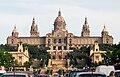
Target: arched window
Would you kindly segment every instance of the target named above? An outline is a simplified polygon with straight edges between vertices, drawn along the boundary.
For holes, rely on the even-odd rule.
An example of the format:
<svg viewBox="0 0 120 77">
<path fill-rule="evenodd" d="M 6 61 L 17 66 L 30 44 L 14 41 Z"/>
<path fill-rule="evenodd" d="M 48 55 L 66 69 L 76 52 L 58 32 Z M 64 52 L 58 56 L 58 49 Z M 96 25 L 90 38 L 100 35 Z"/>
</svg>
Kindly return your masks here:
<svg viewBox="0 0 120 77">
<path fill-rule="evenodd" d="M 14 39 L 11 40 L 12 44 L 14 43 Z"/>
<path fill-rule="evenodd" d="M 48 40 L 48 44 L 49 44 L 51 40 L 49 38 Z"/>
<path fill-rule="evenodd" d="M 109 43 L 109 39 L 107 37 L 106 42 L 107 43 Z"/>
<path fill-rule="evenodd" d="M 73 42 L 72 41 L 72 39 L 69 39 L 69 43 Z"/>
<path fill-rule="evenodd" d="M 21 52 L 21 49 L 18 51 Z"/>
<path fill-rule="evenodd" d="M 98 49 L 95 50 L 98 51 Z"/>
</svg>

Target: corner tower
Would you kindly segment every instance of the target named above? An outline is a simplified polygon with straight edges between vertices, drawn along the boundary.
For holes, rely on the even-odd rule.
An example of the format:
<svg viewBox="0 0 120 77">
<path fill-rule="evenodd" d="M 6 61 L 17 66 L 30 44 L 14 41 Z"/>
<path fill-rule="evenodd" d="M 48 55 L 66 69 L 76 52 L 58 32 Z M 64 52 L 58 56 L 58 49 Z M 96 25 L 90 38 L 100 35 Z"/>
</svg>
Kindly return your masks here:
<svg viewBox="0 0 120 77">
<path fill-rule="evenodd" d="M 101 33 L 102 40 L 103 44 L 113 44 L 113 37 L 109 35 L 109 32 L 106 26 L 104 24 L 104 27 Z"/>
<path fill-rule="evenodd" d="M 82 37 L 89 37 L 90 36 L 90 32 L 89 25 L 87 19 L 88 18 L 85 18 L 85 22 L 83 26 L 83 28 L 81 34 Z"/>
<path fill-rule="evenodd" d="M 104 36 L 108 36 L 108 30 L 106 26 L 104 24 L 104 27 L 101 33 L 102 37 Z"/>
<path fill-rule="evenodd" d="M 39 37 L 39 34 L 38 27 L 35 23 L 35 18 L 33 18 L 32 24 L 30 32 L 30 37 Z"/>
</svg>

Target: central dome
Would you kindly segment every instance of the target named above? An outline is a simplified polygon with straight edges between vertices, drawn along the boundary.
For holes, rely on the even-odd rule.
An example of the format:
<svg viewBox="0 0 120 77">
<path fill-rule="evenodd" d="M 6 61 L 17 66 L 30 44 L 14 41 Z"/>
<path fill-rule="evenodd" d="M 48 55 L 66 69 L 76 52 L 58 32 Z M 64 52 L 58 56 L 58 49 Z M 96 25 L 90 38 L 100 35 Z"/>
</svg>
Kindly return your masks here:
<svg viewBox="0 0 120 77">
<path fill-rule="evenodd" d="M 65 22 L 63 17 L 61 16 L 61 12 L 59 10 L 58 15 L 58 16 L 55 20 L 55 22 Z"/>
<path fill-rule="evenodd" d="M 64 19 L 61 15 L 61 11 L 59 9 L 58 15 L 54 22 L 54 29 L 60 29 L 58 28 L 65 29 L 65 26 L 66 24 Z"/>
</svg>

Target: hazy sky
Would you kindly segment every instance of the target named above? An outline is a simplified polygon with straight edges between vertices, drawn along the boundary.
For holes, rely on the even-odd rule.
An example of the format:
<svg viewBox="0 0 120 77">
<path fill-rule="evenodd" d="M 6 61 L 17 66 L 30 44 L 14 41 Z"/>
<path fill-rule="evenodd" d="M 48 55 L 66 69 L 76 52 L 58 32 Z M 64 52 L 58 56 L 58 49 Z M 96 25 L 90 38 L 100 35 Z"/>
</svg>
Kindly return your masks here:
<svg viewBox="0 0 120 77">
<path fill-rule="evenodd" d="M 16 25 L 20 37 L 26 37 L 30 36 L 30 30 L 32 22 L 32 18 L 35 17 L 36 24 L 37 24 L 39 28 L 40 36 L 44 36 L 48 33 L 52 33 L 51 32 L 53 28 L 53 24 L 55 19 L 58 15 L 59 7 L 65 20 L 67 25 L 67 28 L 68 32 L 75 34 L 73 35 L 81 36 L 82 27 L 86 16 L 88 18 L 88 22 L 90 26 L 90 32 L 91 36 L 101 36 L 101 32 L 103 28 L 104 25 L 106 25 L 109 31 L 109 35 L 112 35 L 114 38 L 114 43 L 118 43 L 120 42 L 119 37 L 120 39 L 120 0 L 0 0 L 0 36 L 0 44 L 6 44 L 7 40 L 7 37 L 10 36 L 14 26 Z"/>
</svg>

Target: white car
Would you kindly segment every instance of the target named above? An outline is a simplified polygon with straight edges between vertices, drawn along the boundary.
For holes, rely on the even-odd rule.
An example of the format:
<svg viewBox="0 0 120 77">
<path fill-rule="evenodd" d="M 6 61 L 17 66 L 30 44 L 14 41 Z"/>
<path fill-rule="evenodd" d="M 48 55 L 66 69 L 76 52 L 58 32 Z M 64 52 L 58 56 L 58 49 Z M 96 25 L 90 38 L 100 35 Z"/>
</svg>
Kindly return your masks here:
<svg viewBox="0 0 120 77">
<path fill-rule="evenodd" d="M 77 74 L 73 77 L 108 77 L 103 73 L 91 72 L 80 72 L 76 73 Z"/>
<path fill-rule="evenodd" d="M 6 73 L 6 71 L 4 70 L 0 70 L 0 76 Z"/>
<path fill-rule="evenodd" d="M 97 66 L 95 72 L 102 73 L 106 74 L 108 77 L 111 71 L 115 71 L 115 69 L 113 65 L 107 65 L 109 66 L 103 65 L 99 65 L 101 66 Z"/>
</svg>

